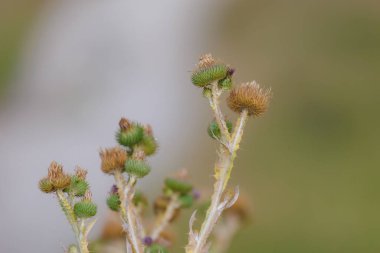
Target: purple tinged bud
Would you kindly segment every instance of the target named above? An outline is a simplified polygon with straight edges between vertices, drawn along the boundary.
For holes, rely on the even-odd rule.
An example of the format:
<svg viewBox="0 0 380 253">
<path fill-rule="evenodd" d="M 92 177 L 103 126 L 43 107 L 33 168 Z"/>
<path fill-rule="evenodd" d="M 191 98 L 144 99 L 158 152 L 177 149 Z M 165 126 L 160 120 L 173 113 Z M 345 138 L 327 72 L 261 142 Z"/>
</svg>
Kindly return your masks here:
<svg viewBox="0 0 380 253">
<path fill-rule="evenodd" d="M 194 189 L 192 193 L 193 194 L 193 198 L 196 200 L 198 200 L 201 196 L 201 195 L 200 191 Z"/>
<path fill-rule="evenodd" d="M 115 185 L 114 184 L 111 188 L 110 193 L 113 194 L 118 194 L 118 187 Z"/>
<path fill-rule="evenodd" d="M 143 243 L 147 246 L 151 246 L 153 244 L 153 240 L 150 236 L 146 236 L 143 240 Z"/>
<path fill-rule="evenodd" d="M 229 76 L 231 76 L 235 73 L 235 69 L 233 68 L 229 68 L 227 72 L 228 77 Z"/>
</svg>

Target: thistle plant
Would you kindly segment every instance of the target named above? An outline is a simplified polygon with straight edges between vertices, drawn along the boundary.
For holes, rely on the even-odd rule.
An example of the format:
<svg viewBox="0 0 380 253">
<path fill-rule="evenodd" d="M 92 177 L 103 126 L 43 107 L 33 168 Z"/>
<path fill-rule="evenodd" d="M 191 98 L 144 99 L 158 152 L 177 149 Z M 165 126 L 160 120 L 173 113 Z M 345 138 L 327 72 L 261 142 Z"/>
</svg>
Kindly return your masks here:
<svg viewBox="0 0 380 253">
<path fill-rule="evenodd" d="M 249 117 L 255 118 L 261 115 L 266 111 L 270 97 L 270 90 L 264 90 L 255 82 L 248 82 L 233 88 L 233 77 L 235 70 L 223 62 L 215 60 L 210 54 L 201 57 L 191 77 L 191 82 L 202 90 L 213 112 L 213 118 L 207 130 L 208 135 L 218 143 L 217 158 L 214 167 L 214 178 L 213 193 L 208 201 L 206 213 L 199 229 L 194 229 L 194 222 L 198 212 L 194 211 L 189 221 L 188 243 L 185 248 L 186 253 L 221 253 L 225 251 L 234 235 L 247 219 L 247 212 L 241 202 L 236 202 L 239 195 L 239 187 L 231 189 L 228 184 L 243 135 L 244 128 Z M 154 215 L 152 224 L 147 226 L 146 210 L 148 205 L 147 198 L 137 189 L 138 183 L 153 170 L 146 160 L 158 151 L 158 144 L 150 125 L 143 125 L 125 118 L 121 118 L 115 137 L 118 144 L 114 147 L 101 149 L 99 153 L 101 161 L 100 169 L 106 174 L 113 177 L 114 182 L 106 198 L 106 203 L 111 211 L 117 213 L 120 218 L 125 237 L 125 246 L 121 252 L 136 253 L 165 253 L 170 244 L 171 239 L 165 236 L 168 229 L 179 216 L 182 209 L 191 208 L 199 197 L 199 193 L 189 181 L 186 170 L 182 171 L 176 175 L 168 177 L 164 180 L 162 193 L 156 197 L 153 206 Z M 87 172 L 79 167 L 74 175 L 65 174 L 61 165 L 54 162 L 49 167 L 48 176 L 42 179 L 39 184 L 41 191 L 48 193 L 55 193 L 62 208 L 73 230 L 77 240 L 77 244 L 70 247 L 69 252 L 89 252 L 87 236 L 96 220 L 89 221 L 96 213 L 96 205 L 92 203 L 88 183 L 85 179 Z M 225 92 L 229 92 L 227 99 L 227 104 L 230 109 L 238 114 L 237 119 L 234 124 L 226 118 L 220 107 L 220 97 Z"/>
</svg>

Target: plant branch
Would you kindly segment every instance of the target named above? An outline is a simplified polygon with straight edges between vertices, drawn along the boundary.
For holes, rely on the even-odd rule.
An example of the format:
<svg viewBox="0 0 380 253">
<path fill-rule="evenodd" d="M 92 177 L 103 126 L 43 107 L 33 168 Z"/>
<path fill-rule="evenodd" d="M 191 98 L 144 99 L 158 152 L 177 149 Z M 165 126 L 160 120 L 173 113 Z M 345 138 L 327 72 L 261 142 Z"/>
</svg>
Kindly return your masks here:
<svg viewBox="0 0 380 253">
<path fill-rule="evenodd" d="M 156 224 L 150 236 L 153 240 L 154 241 L 158 239 L 162 231 L 167 227 L 174 216 L 177 209 L 179 208 L 180 204 L 178 201 L 178 194 L 173 194 L 171 197 L 169 204 L 166 209 L 163 215 L 160 215 L 157 219 Z"/>
<path fill-rule="evenodd" d="M 239 145 L 242 137 L 245 124 L 248 116 L 248 111 L 244 110 L 239 117 L 234 131 L 232 135 L 232 139 L 228 142 L 229 149 L 226 149 L 225 146 L 221 144 L 219 148 L 218 159 L 215 165 L 214 172 L 215 181 L 214 186 L 214 191 L 212 197 L 211 204 L 208 210 L 204 221 L 201 227 L 199 234 L 195 240 L 188 240 L 196 242 L 193 245 L 188 244 L 187 253 L 201 253 L 205 252 L 205 247 L 208 239 L 218 219 L 227 205 L 221 205 L 223 195 L 227 184 L 229 180 L 237 150 L 239 149 Z M 223 125 L 224 120 L 220 116 L 221 114 L 218 106 L 214 106 L 219 103 L 213 103 L 214 107 L 213 109 L 217 118 L 217 123 Z M 229 138 L 229 133 L 226 137 L 225 131 L 222 131 L 223 137 L 228 140 Z"/>
<path fill-rule="evenodd" d="M 114 175 L 117 186 L 120 199 L 121 203 L 120 206 L 120 215 L 122 220 L 124 224 L 124 230 L 126 231 L 127 237 L 133 253 L 143 253 L 144 251 L 143 246 L 139 237 L 139 225 L 141 228 L 141 224 L 138 224 L 135 218 L 136 216 L 132 202 L 134 194 L 134 186 L 137 180 L 134 176 L 131 176 L 127 183 L 124 177 L 120 171 L 115 171 Z"/>
</svg>

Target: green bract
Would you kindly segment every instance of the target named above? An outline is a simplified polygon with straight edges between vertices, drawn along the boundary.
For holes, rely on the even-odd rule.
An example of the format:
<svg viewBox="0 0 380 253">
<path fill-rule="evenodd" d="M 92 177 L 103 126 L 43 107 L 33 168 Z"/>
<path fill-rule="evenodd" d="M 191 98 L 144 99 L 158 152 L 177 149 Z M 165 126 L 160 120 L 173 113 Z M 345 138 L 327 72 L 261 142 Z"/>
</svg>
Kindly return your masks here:
<svg viewBox="0 0 380 253">
<path fill-rule="evenodd" d="M 70 189 L 69 189 L 74 195 L 78 197 L 83 196 L 89 187 L 88 183 L 86 181 L 82 180 L 75 176 L 72 176 L 71 180 Z"/>
<path fill-rule="evenodd" d="M 167 249 L 162 246 L 158 244 L 153 244 L 152 246 L 148 247 L 145 249 L 145 253 L 168 253 Z"/>
<path fill-rule="evenodd" d="M 223 89 L 228 90 L 232 88 L 232 81 L 231 77 L 227 76 L 227 77 L 218 81 L 218 84 L 219 88 Z"/>
<path fill-rule="evenodd" d="M 144 152 L 147 156 L 154 154 L 156 151 L 158 146 L 156 141 L 153 136 L 152 136 L 145 134 L 144 135 L 141 142 L 140 146 Z"/>
<path fill-rule="evenodd" d="M 179 200 L 180 203 L 182 208 L 188 208 L 192 206 L 193 202 L 193 197 L 190 195 L 187 194 L 185 195 L 180 196 L 178 200 Z"/>
<path fill-rule="evenodd" d="M 221 133 L 220 129 L 218 125 L 215 121 L 212 121 L 209 126 L 208 129 L 208 133 L 211 138 L 215 139 L 219 139 L 221 137 Z M 226 123 L 227 128 L 229 133 L 233 132 L 232 131 L 232 126 L 233 128 L 232 122 L 231 122 L 227 120 Z"/>
<path fill-rule="evenodd" d="M 129 174 L 133 175 L 139 178 L 141 178 L 145 176 L 149 173 L 151 169 L 150 168 L 144 161 L 132 159 L 128 159 L 125 164 L 124 171 Z"/>
<path fill-rule="evenodd" d="M 165 183 L 166 187 L 170 189 L 175 192 L 178 192 L 182 194 L 185 194 L 191 191 L 192 189 L 192 185 L 186 182 L 180 181 L 176 179 L 171 178 L 167 178 L 165 181 Z"/>
<path fill-rule="evenodd" d="M 107 199 L 107 204 L 110 209 L 114 211 L 119 211 L 121 202 L 120 203 L 120 199 L 118 195 L 117 194 L 114 194 L 110 195 Z"/>
<path fill-rule="evenodd" d="M 120 145 L 126 146 L 127 147 L 131 147 L 137 144 L 143 139 L 144 133 L 144 129 L 140 126 L 137 124 L 135 124 L 132 126 L 127 130 L 121 130 L 117 132 L 116 137 L 116 138 Z"/>
<path fill-rule="evenodd" d="M 97 211 L 97 206 L 93 203 L 89 201 L 79 201 L 81 202 L 77 202 L 74 206 L 74 212 L 77 217 L 82 218 L 87 218 L 91 217 L 95 215 Z"/>
<path fill-rule="evenodd" d="M 222 64 L 215 64 L 217 65 L 212 65 L 207 67 L 196 70 L 192 75 L 191 79 L 193 84 L 200 87 L 203 87 L 215 81 L 217 81 L 226 77 L 228 72 L 228 68 L 226 65 Z"/>
</svg>

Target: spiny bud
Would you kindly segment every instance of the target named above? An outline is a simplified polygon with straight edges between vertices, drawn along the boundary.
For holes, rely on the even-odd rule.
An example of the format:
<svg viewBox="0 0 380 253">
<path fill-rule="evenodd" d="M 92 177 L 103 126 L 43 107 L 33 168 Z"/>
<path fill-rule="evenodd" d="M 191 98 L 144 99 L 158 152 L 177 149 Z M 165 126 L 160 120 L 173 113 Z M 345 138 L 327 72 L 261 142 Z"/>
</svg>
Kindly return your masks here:
<svg viewBox="0 0 380 253">
<path fill-rule="evenodd" d="M 244 110 L 248 110 L 248 115 L 253 116 L 259 116 L 266 111 L 271 94 L 270 90 L 264 90 L 254 81 L 249 83 L 245 83 L 234 89 L 230 93 L 227 99 L 227 103 L 231 110 L 236 111 L 234 112 L 240 113 Z"/>
<path fill-rule="evenodd" d="M 172 178 L 168 178 L 166 179 L 165 180 L 165 186 L 171 190 L 175 192 L 178 192 L 182 194 L 186 194 L 192 190 L 192 185 L 186 182 L 182 181 Z"/>
<path fill-rule="evenodd" d="M 220 89 L 229 90 L 231 89 L 233 84 L 232 81 L 231 77 L 227 76 L 227 77 L 218 81 L 218 86 Z"/>
<path fill-rule="evenodd" d="M 113 148 L 101 150 L 99 154 L 101 159 L 101 168 L 104 173 L 112 174 L 114 170 L 122 170 L 127 159 L 127 155 L 126 151 L 118 147 L 114 147 L 116 148 Z"/>
<path fill-rule="evenodd" d="M 71 178 L 71 182 L 69 190 L 76 196 L 79 197 L 84 196 L 89 187 L 88 183 L 84 180 L 80 178 L 77 176 L 72 176 Z"/>
<path fill-rule="evenodd" d="M 142 140 L 144 133 L 144 129 L 138 124 L 129 122 L 127 119 L 122 118 L 119 123 L 120 129 L 116 134 L 116 138 L 120 145 L 126 146 L 127 147 L 131 147 L 137 144 Z"/>
<path fill-rule="evenodd" d="M 128 159 L 130 160 L 127 160 L 124 167 L 124 171 L 129 174 L 136 176 L 137 178 L 141 178 L 147 175 L 151 170 L 150 168 L 144 161 L 140 160 L 132 159 Z"/>
<path fill-rule="evenodd" d="M 151 245 L 152 246 L 146 248 L 145 253 L 168 253 L 167 249 L 164 247 L 158 244 L 155 244 Z"/>
<path fill-rule="evenodd" d="M 111 194 L 107 199 L 107 204 L 110 209 L 114 211 L 118 211 L 120 210 L 120 206 L 121 202 L 119 196 L 116 194 Z"/>
<path fill-rule="evenodd" d="M 215 120 L 211 122 L 208 128 L 208 133 L 211 138 L 215 139 L 219 139 L 221 136 L 221 131 L 216 121 Z M 231 134 L 233 126 L 231 121 L 226 120 L 226 124 L 228 132 Z"/>
<path fill-rule="evenodd" d="M 83 201 L 77 202 L 74 206 L 74 211 L 75 215 L 79 218 L 89 218 L 95 216 L 97 211 L 97 206 L 93 203 L 90 201 L 85 200 Z"/>
<path fill-rule="evenodd" d="M 75 174 L 77 177 L 78 178 L 82 180 L 85 180 L 87 175 L 87 170 L 84 169 L 78 166 L 77 166 L 75 170 Z"/>
<path fill-rule="evenodd" d="M 153 155 L 156 151 L 158 147 L 158 145 L 154 137 L 150 135 L 144 134 L 144 136 L 139 146 L 144 152 L 147 156 Z"/>
<path fill-rule="evenodd" d="M 48 178 L 44 178 L 39 181 L 39 188 L 42 192 L 49 193 L 54 191 L 54 188 L 52 184 Z"/>
<path fill-rule="evenodd" d="M 203 95 L 207 98 L 211 98 L 212 94 L 212 90 L 210 88 L 206 87 L 204 87 L 203 90 Z"/>
<path fill-rule="evenodd" d="M 217 81 L 226 77 L 228 72 L 228 68 L 226 65 L 222 64 L 216 64 L 207 67 L 196 69 L 193 73 L 191 79 L 193 84 L 197 86 L 202 87 L 206 86 L 215 81 Z"/>
<path fill-rule="evenodd" d="M 194 199 L 192 195 L 186 194 L 185 195 L 181 195 L 178 199 L 178 200 L 180 203 L 182 208 L 187 208 L 191 207 L 194 201 Z"/>
</svg>

